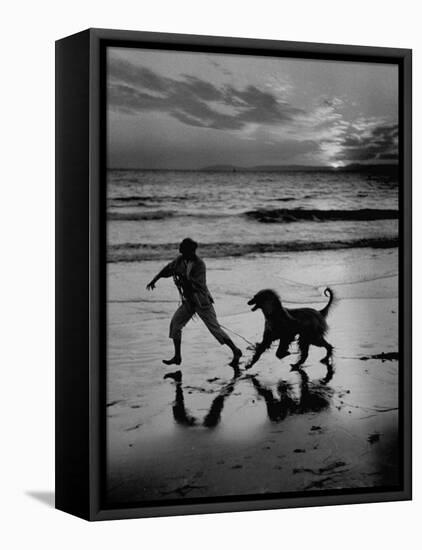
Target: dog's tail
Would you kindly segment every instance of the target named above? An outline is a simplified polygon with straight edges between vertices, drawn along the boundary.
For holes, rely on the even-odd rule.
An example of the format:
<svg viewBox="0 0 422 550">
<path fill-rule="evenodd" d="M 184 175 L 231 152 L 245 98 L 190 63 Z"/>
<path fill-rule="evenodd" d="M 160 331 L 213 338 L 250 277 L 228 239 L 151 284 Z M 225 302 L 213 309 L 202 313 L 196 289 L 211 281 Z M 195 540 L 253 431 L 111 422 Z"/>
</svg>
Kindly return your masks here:
<svg viewBox="0 0 422 550">
<path fill-rule="evenodd" d="M 329 296 L 329 300 L 325 307 L 321 310 L 320 309 L 320 313 L 324 318 L 328 315 L 330 307 L 335 299 L 335 297 L 334 292 L 330 289 L 332 288 L 327 287 L 324 291 L 324 296 Z"/>
</svg>

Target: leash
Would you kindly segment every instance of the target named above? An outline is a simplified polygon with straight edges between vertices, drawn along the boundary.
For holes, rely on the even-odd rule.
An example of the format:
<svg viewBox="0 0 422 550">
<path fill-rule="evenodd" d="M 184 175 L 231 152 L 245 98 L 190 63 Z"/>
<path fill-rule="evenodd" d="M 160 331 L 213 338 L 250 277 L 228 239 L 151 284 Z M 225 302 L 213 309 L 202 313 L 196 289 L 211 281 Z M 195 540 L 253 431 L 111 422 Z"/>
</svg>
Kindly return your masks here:
<svg viewBox="0 0 422 550">
<path fill-rule="evenodd" d="M 250 341 L 241 335 L 229 328 L 219 323 L 221 327 L 228 331 L 237 336 L 243 340 L 250 345 L 254 347 L 255 347 L 255 344 Z"/>
<path fill-rule="evenodd" d="M 248 344 L 253 347 L 255 347 L 255 344 L 238 333 L 229 328 L 224 325 L 220 323 L 218 323 L 220 327 L 237 336 L 243 340 Z M 192 317 L 192 320 L 196 321 L 198 320 L 198 316 L 196 312 L 195 312 Z"/>
</svg>

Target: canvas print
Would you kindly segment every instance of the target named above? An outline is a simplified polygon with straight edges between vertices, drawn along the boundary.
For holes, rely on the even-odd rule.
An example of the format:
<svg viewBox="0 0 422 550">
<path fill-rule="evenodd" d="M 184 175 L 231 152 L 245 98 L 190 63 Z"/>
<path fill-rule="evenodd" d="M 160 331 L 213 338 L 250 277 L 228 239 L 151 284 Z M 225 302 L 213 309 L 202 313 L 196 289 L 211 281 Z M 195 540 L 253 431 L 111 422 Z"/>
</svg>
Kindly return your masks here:
<svg viewBox="0 0 422 550">
<path fill-rule="evenodd" d="M 106 502 L 111 506 L 233 498 L 392 490 L 401 486 L 399 400 L 398 256 L 399 252 L 398 65 L 390 64 L 160 50 L 131 47 L 108 47 L 106 64 L 107 104 L 107 318 L 106 427 Z"/>
</svg>

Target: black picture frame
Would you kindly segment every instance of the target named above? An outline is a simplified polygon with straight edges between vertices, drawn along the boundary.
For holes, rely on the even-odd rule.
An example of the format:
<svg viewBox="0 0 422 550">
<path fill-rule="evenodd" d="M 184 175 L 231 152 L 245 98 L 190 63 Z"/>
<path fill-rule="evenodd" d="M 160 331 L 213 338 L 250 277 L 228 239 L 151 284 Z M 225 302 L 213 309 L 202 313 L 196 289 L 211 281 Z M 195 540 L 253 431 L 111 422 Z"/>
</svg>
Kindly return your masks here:
<svg viewBox="0 0 422 550">
<path fill-rule="evenodd" d="M 282 508 L 406 500 L 412 499 L 411 334 L 411 196 L 412 134 L 411 122 L 412 58 L 411 50 L 402 49 L 293 42 L 96 29 L 89 29 L 56 42 L 56 508 L 88 520 L 99 520 Z M 400 297 L 399 318 L 401 463 L 402 483 L 399 490 L 372 491 L 368 490 L 315 491 L 311 496 L 279 495 L 215 499 L 190 500 L 176 504 L 168 502 L 113 508 L 104 506 L 103 494 L 105 462 L 105 340 L 106 336 L 105 295 L 106 289 L 105 210 L 105 49 L 109 46 L 137 47 L 184 51 L 234 53 L 259 56 L 284 56 L 313 59 L 394 63 L 399 66 L 399 166 L 400 170 L 399 223 L 399 277 Z"/>
</svg>

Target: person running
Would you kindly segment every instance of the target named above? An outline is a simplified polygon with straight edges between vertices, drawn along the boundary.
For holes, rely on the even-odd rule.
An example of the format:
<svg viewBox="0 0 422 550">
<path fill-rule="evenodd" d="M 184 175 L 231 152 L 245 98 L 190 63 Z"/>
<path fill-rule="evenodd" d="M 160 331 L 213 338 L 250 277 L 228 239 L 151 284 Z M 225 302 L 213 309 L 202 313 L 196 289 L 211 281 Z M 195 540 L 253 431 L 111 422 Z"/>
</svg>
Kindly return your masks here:
<svg viewBox="0 0 422 550">
<path fill-rule="evenodd" d="M 199 316 L 211 333 L 221 345 L 226 345 L 233 351 L 233 358 L 230 365 L 237 366 L 242 352 L 233 342 L 220 325 L 217 319 L 215 310 L 213 305 L 214 301 L 206 285 L 206 266 L 204 261 L 196 255 L 197 243 L 189 238 L 185 238 L 179 245 L 180 256 L 165 266 L 145 287 L 149 290 L 153 290 L 159 279 L 172 277 L 179 291 L 182 302 L 171 319 L 169 337 L 173 340 L 174 348 L 174 355 L 171 359 L 162 361 L 167 365 L 180 365 L 182 361 L 181 346 L 182 329 L 195 314 Z"/>
</svg>

